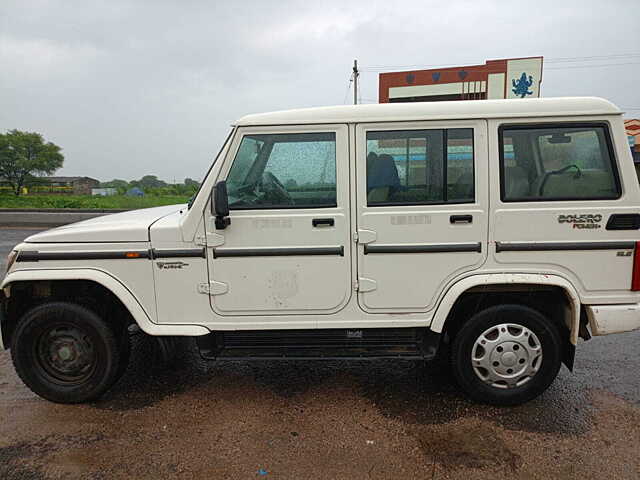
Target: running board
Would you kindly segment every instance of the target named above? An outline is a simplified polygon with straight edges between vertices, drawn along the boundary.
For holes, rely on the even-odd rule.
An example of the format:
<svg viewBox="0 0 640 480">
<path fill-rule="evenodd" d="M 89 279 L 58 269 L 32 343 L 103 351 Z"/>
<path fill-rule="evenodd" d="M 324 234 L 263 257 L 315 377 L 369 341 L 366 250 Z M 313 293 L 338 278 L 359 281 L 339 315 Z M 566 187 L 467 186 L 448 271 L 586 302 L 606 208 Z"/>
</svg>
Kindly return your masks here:
<svg viewBox="0 0 640 480">
<path fill-rule="evenodd" d="M 304 330 L 280 330 L 213 332 L 207 336 L 197 337 L 197 343 L 202 357 L 209 360 L 229 360 L 234 359 L 257 360 L 289 359 L 293 360 L 324 359 L 328 360 L 333 359 L 350 360 L 391 358 L 417 360 L 429 360 L 436 356 L 440 335 L 425 328 L 372 328 L 370 329 L 326 329 Z"/>
</svg>

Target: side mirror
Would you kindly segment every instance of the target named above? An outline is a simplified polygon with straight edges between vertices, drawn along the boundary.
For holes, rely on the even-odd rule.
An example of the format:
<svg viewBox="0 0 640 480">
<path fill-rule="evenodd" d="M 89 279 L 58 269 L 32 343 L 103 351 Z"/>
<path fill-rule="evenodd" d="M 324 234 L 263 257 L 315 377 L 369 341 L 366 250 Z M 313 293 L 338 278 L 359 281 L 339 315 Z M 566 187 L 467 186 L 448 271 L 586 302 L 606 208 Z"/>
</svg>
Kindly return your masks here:
<svg viewBox="0 0 640 480">
<path fill-rule="evenodd" d="M 231 221 L 229 217 L 228 195 L 227 192 L 226 181 L 220 181 L 214 186 L 212 195 L 214 211 L 211 212 L 215 214 L 215 223 L 216 229 L 224 229 L 230 225 Z"/>
</svg>

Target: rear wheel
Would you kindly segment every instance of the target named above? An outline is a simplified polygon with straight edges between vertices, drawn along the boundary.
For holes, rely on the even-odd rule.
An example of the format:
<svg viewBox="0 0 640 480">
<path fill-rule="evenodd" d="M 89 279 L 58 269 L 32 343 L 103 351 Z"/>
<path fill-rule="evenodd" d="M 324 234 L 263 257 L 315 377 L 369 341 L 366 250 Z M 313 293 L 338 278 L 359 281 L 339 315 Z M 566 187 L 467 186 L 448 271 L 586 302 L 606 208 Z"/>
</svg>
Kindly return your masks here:
<svg viewBox="0 0 640 480">
<path fill-rule="evenodd" d="M 557 326 L 535 310 L 521 305 L 502 305 L 491 307 L 476 314 L 464 324 L 457 334 L 453 343 L 451 355 L 454 374 L 460 386 L 473 399 L 481 402 L 499 405 L 515 405 L 531 400 L 546 390 L 556 377 L 561 364 L 562 337 Z"/>
<path fill-rule="evenodd" d="M 60 403 L 79 403 L 97 398 L 111 386 L 123 369 L 120 353 L 120 345 L 114 333 L 104 321 L 92 311 L 79 305 L 63 302 L 52 302 L 35 307 L 22 317 L 12 337 L 11 352 L 14 365 L 19 376 L 30 389 L 45 399 Z"/>
</svg>

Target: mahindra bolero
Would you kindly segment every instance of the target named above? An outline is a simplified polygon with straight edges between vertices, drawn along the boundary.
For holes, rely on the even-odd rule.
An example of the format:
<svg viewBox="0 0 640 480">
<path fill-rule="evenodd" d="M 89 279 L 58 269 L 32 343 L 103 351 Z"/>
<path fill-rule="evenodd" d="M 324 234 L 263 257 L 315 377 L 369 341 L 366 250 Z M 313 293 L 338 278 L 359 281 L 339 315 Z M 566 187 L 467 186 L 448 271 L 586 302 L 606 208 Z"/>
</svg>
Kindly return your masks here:
<svg viewBox="0 0 640 480">
<path fill-rule="evenodd" d="M 237 121 L 191 203 L 108 215 L 31 235 L 11 252 L 0 296 L 1 345 L 10 350 L 17 373 L 34 392 L 50 401 L 70 403 L 94 400 L 116 382 L 127 367 L 131 325 L 161 338 L 189 337 L 204 359 L 427 359 L 447 355 L 454 380 L 474 400 L 502 405 L 519 404 L 540 394 L 552 383 L 563 363 L 572 370 L 578 340 L 640 328 L 640 189 L 624 131 L 621 111 L 606 100 L 594 98 L 552 98 L 345 106 L 305 109 L 246 116 Z"/>
</svg>

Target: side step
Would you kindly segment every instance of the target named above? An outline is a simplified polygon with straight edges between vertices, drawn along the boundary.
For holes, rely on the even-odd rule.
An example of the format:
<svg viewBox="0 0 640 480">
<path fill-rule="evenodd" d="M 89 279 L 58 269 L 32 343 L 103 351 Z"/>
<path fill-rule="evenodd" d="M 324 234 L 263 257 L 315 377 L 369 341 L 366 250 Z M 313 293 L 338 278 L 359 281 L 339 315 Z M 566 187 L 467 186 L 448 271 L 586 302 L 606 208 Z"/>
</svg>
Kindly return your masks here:
<svg viewBox="0 0 640 480">
<path fill-rule="evenodd" d="M 264 360 L 281 359 L 365 359 L 396 358 L 420 360 L 428 360 L 435 356 L 439 342 L 439 335 L 425 328 L 372 328 L 368 329 L 322 329 L 306 330 L 218 331 L 196 339 L 202 357 L 209 360 L 222 359 Z"/>
</svg>

